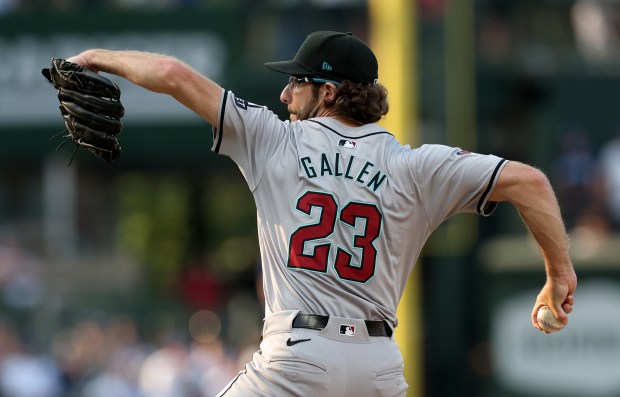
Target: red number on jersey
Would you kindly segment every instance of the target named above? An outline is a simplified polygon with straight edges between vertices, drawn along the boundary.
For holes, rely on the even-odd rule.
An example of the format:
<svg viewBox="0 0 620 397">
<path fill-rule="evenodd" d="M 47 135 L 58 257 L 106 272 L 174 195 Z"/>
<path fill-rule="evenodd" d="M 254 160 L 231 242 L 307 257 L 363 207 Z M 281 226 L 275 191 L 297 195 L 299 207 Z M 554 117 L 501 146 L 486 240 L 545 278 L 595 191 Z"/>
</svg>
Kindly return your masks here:
<svg viewBox="0 0 620 397">
<path fill-rule="evenodd" d="M 303 226 L 297 229 L 290 238 L 288 267 L 324 272 L 327 270 L 327 264 L 331 243 L 322 244 L 315 247 L 312 254 L 304 254 L 304 248 L 306 241 L 314 240 L 329 237 L 333 232 L 338 208 L 335 199 L 330 195 L 322 193 L 312 192 L 308 192 L 299 199 L 296 208 L 301 211 L 310 216 L 313 207 L 317 207 L 321 209 L 321 213 L 319 223 Z"/>
<path fill-rule="evenodd" d="M 288 267 L 321 272 L 327 272 L 331 242 L 316 245 L 311 253 L 304 253 L 305 244 L 315 240 L 327 238 L 334 232 L 338 210 L 338 206 L 334 198 L 329 194 L 314 192 L 307 192 L 298 201 L 296 208 L 309 216 L 313 208 L 320 208 L 320 217 L 318 223 L 301 226 L 292 235 L 290 240 L 289 251 Z M 351 264 L 353 255 L 342 248 L 338 248 L 335 263 L 335 269 L 340 278 L 357 282 L 366 282 L 373 276 L 375 271 L 377 251 L 373 244 L 380 234 L 382 219 L 381 213 L 375 205 L 363 203 L 351 202 L 342 209 L 339 218 L 340 222 L 354 228 L 358 219 L 365 220 L 363 233 L 352 236 L 353 247 L 361 250 L 361 264 Z"/>
<path fill-rule="evenodd" d="M 374 275 L 377 252 L 373 244 L 380 234 L 381 228 L 382 216 L 377 207 L 373 205 L 361 203 L 351 202 L 341 212 L 340 220 L 350 226 L 355 227 L 357 219 L 365 219 L 364 233 L 354 236 L 353 246 L 362 250 L 361 262 L 357 267 L 351 263 L 352 255 L 343 249 L 338 247 L 335 268 L 340 277 L 347 280 L 362 282 L 366 282 Z"/>
</svg>

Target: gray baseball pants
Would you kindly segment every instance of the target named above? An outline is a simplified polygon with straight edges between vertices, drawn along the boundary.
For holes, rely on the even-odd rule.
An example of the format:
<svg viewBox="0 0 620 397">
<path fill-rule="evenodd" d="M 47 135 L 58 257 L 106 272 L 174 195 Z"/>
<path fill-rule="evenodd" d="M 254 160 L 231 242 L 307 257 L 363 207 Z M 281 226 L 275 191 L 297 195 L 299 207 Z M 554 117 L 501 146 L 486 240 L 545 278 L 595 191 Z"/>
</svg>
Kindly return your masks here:
<svg viewBox="0 0 620 397">
<path fill-rule="evenodd" d="M 293 328 L 293 322 L 299 311 L 282 311 L 268 316 L 265 320 L 263 328 L 263 339 L 258 350 L 253 356 L 253 361 L 247 364 L 235 379 L 220 393 L 217 397 L 292 397 L 404 397 L 408 386 L 403 375 L 403 359 L 397 344 L 391 336 L 369 336 L 365 320 L 340 318 L 331 316 L 323 329 Z"/>
</svg>

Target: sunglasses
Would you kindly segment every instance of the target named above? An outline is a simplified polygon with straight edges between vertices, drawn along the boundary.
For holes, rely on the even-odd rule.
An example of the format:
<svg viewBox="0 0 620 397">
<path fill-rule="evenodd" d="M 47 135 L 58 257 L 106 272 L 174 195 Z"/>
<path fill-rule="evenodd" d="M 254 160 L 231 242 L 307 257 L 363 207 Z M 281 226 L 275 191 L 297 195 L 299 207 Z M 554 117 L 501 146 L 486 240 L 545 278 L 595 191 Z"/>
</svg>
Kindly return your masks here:
<svg viewBox="0 0 620 397">
<path fill-rule="evenodd" d="M 320 84 L 327 83 L 331 83 L 337 86 L 341 86 L 341 83 L 332 80 L 314 77 L 304 77 L 290 76 L 288 81 L 288 85 L 290 89 L 294 89 L 300 86 L 301 84 L 306 83 Z"/>
</svg>

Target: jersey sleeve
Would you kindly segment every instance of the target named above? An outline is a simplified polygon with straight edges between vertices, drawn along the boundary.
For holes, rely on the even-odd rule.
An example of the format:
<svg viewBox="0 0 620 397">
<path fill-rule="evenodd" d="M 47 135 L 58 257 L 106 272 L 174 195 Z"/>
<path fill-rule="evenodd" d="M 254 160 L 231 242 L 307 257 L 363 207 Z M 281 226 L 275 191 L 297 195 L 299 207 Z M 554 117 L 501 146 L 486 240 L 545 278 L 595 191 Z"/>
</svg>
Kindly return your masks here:
<svg viewBox="0 0 620 397">
<path fill-rule="evenodd" d="M 256 188 L 269 160 L 274 154 L 279 144 L 286 138 L 286 122 L 281 121 L 277 116 L 266 107 L 257 105 L 237 97 L 230 91 L 223 90 L 219 108 L 219 116 L 218 125 L 213 127 L 213 142 L 212 151 L 230 157 L 239 167 L 251 190 Z"/>
<path fill-rule="evenodd" d="M 457 148 L 440 145 L 424 145 L 418 149 L 414 162 L 414 172 L 418 190 L 430 223 L 435 227 L 455 213 L 464 212 L 477 213 L 484 216 L 491 215 L 497 206 L 497 202 L 490 202 L 488 198 L 497 181 L 499 174 L 507 161 L 497 156 L 474 153 Z"/>
</svg>

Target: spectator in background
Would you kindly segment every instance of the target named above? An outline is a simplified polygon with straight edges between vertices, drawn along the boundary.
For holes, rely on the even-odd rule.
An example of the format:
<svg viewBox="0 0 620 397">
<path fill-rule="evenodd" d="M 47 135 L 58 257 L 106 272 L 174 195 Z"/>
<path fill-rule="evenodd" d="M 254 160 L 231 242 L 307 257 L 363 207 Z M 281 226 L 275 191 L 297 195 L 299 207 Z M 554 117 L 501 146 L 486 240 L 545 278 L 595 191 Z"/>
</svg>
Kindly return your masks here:
<svg viewBox="0 0 620 397">
<path fill-rule="evenodd" d="M 32 353 L 15 329 L 8 323 L 0 322 L 0 396 L 5 397 L 61 397 L 60 375 L 55 364 L 48 356 Z"/>
<path fill-rule="evenodd" d="M 567 229 L 572 229 L 581 223 L 583 217 L 598 214 L 602 216 L 598 203 L 597 194 L 600 177 L 597 160 L 592 151 L 588 136 L 583 126 L 574 124 L 563 136 L 561 142 L 561 154 L 554 162 L 552 168 L 552 177 L 555 183 L 558 200 L 561 206 Z"/>
<path fill-rule="evenodd" d="M 605 144 L 603 146 L 600 153 L 599 162 L 601 168 L 604 192 L 605 204 L 606 209 L 612 229 L 616 231 L 620 231 L 620 124 L 616 129 L 616 133 L 614 137 Z"/>
</svg>

